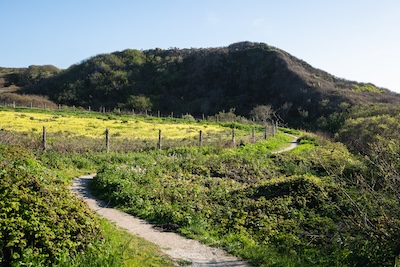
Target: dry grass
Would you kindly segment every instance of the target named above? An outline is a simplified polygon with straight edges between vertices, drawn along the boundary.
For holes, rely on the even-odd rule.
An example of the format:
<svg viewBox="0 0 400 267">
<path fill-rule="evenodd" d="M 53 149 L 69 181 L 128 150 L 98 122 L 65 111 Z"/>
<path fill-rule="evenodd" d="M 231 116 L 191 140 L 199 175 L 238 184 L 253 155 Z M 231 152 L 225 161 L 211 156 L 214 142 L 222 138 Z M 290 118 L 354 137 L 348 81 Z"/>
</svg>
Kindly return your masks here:
<svg viewBox="0 0 400 267">
<path fill-rule="evenodd" d="M 52 109 L 56 109 L 57 105 L 46 97 L 37 95 L 22 95 L 10 92 L 3 92 L 5 93 L 0 93 L 0 105 L 7 106 L 27 107 L 46 108 Z M 12 89 L 13 88 L 7 88 L 8 91 Z"/>
</svg>

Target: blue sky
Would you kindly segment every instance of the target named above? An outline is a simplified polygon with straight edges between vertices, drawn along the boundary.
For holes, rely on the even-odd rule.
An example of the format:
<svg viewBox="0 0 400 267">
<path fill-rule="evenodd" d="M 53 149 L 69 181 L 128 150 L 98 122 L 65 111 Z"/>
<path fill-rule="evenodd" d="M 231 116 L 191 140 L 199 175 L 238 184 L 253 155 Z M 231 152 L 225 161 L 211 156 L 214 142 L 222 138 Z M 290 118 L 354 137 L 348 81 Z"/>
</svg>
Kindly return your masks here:
<svg viewBox="0 0 400 267">
<path fill-rule="evenodd" d="M 326 71 L 338 77 L 361 82 L 371 82 L 377 85 L 400 93 L 400 1 L 394 0 L 263 0 L 149 0 L 143 1 L 126 0 L 0 0 L 0 35 L 0 67 L 27 67 L 31 65 L 51 64 L 63 69 L 99 53 L 108 53 L 125 49 L 182 48 L 199 48 L 227 46 L 238 41 L 262 42 L 280 48 L 318 68 Z"/>
</svg>

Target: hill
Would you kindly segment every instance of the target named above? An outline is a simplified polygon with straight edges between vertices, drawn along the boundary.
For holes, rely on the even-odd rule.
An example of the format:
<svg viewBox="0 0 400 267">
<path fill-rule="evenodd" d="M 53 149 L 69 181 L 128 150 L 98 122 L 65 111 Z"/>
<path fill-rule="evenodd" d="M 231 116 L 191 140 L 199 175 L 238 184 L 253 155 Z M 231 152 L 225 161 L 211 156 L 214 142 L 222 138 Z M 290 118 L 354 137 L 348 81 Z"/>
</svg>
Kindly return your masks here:
<svg viewBox="0 0 400 267">
<path fill-rule="evenodd" d="M 57 103 L 95 108 L 105 107 L 110 110 L 117 108 L 160 111 L 165 114 L 184 114 L 189 113 L 195 116 L 212 115 L 224 110 L 234 110 L 237 115 L 247 116 L 256 105 L 271 105 L 282 123 L 295 127 L 328 130 L 332 132 L 338 128 L 334 125 L 342 122 L 335 114 L 343 112 L 353 105 L 371 103 L 398 103 L 399 95 L 374 85 L 354 82 L 338 78 L 324 71 L 314 68 L 305 62 L 277 48 L 261 43 L 241 42 L 226 47 L 198 49 L 156 49 L 143 51 L 127 49 L 121 52 L 97 55 L 52 76 L 27 85 L 22 92 L 24 93 L 45 95 Z"/>
</svg>

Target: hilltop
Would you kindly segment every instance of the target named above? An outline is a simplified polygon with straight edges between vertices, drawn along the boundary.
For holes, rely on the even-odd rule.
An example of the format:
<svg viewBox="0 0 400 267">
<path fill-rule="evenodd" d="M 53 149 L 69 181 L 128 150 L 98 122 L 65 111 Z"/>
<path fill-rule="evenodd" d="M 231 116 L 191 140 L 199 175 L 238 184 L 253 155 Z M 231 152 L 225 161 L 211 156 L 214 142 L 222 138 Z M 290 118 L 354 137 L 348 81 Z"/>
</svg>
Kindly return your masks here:
<svg viewBox="0 0 400 267">
<path fill-rule="evenodd" d="M 326 130 L 334 132 L 341 121 L 335 115 L 345 111 L 354 105 L 373 103 L 383 103 L 396 104 L 400 99 L 399 95 L 369 83 L 359 83 L 338 78 L 324 71 L 318 69 L 280 49 L 261 43 L 241 42 L 225 47 L 197 49 L 155 49 L 142 51 L 129 49 L 109 54 L 101 54 L 85 60 L 62 71 L 54 69 L 36 79 L 24 80 L 22 93 L 44 95 L 56 103 L 86 107 L 90 106 L 93 110 L 102 107 L 112 110 L 115 108 L 159 111 L 164 114 L 191 114 L 197 118 L 203 115 L 213 115 L 221 111 L 234 110 L 235 114 L 248 117 L 251 110 L 258 105 L 271 105 L 281 123 L 294 127 Z"/>
</svg>

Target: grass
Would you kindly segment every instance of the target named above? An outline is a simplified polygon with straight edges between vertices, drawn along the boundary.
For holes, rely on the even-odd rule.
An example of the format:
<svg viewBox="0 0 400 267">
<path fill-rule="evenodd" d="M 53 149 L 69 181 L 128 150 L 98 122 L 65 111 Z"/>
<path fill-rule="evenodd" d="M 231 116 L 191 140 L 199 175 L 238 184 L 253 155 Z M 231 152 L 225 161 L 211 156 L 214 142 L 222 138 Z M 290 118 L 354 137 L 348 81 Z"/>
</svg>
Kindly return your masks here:
<svg viewBox="0 0 400 267">
<path fill-rule="evenodd" d="M 389 266 L 393 258 L 384 259 L 386 254 L 396 255 L 397 251 L 390 249 L 390 241 L 360 234 L 359 227 L 362 219 L 354 208 L 354 203 L 348 201 L 349 194 L 360 203 L 364 199 L 368 203 L 360 206 L 367 207 L 371 196 L 354 188 L 353 183 L 345 184 L 342 179 L 352 179 L 364 173 L 365 167 L 362 161 L 352 155 L 341 143 L 333 143 L 310 134 L 302 134 L 298 148 L 290 152 L 281 154 L 271 154 L 271 149 L 279 149 L 287 140 L 287 136 L 281 133 L 266 141 L 253 144 L 246 144 L 235 149 L 205 148 L 201 150 L 193 148 L 178 148 L 165 151 L 152 151 L 148 153 L 133 153 L 118 162 L 108 164 L 98 171 L 94 186 L 99 197 L 128 212 L 156 223 L 175 223 L 181 226 L 178 231 L 190 238 L 198 239 L 208 244 L 221 247 L 233 254 L 246 259 L 254 266 Z M 377 265 L 377 261 L 385 264 Z"/>
<path fill-rule="evenodd" d="M 161 249 L 157 246 L 139 237 L 129 234 L 124 230 L 116 227 L 115 225 L 104 219 L 101 219 L 101 226 L 104 238 L 96 242 L 85 251 L 76 255 L 63 255 L 60 259 L 60 263 L 55 266 L 64 267 L 74 267 L 83 266 L 92 267 L 96 266 L 100 267 L 107 266 L 146 267 L 164 267 L 174 266 L 173 262 L 169 257 L 162 253 Z"/>
<path fill-rule="evenodd" d="M 59 114 L 36 113 L 31 111 L 23 112 L 8 111 L 2 110 L 0 114 L 2 118 L 0 125 L 2 129 L 19 132 L 40 132 L 45 125 L 48 133 L 60 133 L 67 137 L 82 136 L 95 138 L 103 136 L 106 129 L 109 129 L 111 135 L 119 138 L 154 139 L 158 138 L 158 130 L 162 130 L 163 134 L 169 138 L 179 138 L 196 136 L 199 130 L 207 131 L 213 133 L 219 133 L 227 130 L 222 127 L 211 125 L 205 125 L 179 124 L 162 121 L 149 121 L 143 118 L 128 116 L 106 116 L 100 115 L 96 116 L 84 117 L 80 115 L 59 113 Z"/>
<path fill-rule="evenodd" d="M 247 151 L 256 150 L 262 153 L 267 153 L 274 149 L 278 149 L 287 143 L 287 136 L 281 132 L 268 140 L 249 145 L 249 138 L 253 125 L 220 124 L 204 122 L 197 123 L 174 119 L 162 119 L 151 117 L 144 118 L 135 116 L 117 115 L 81 112 L 64 112 L 24 110 L 14 110 L 0 109 L 0 130 L 0 142 L 19 143 L 26 147 L 29 142 L 36 142 L 35 152 L 42 164 L 56 172 L 58 177 L 66 183 L 73 177 L 83 173 L 94 172 L 103 165 L 133 161 L 132 154 L 116 153 L 106 153 L 81 150 L 90 143 L 100 143 L 101 137 L 105 128 L 109 128 L 113 140 L 120 140 L 120 145 L 124 146 L 136 139 L 132 137 L 137 135 L 140 141 L 148 144 L 157 140 L 158 136 L 158 129 L 168 136 L 167 140 L 176 140 L 175 146 L 180 148 L 184 156 L 185 150 L 189 151 L 189 159 L 184 161 L 184 165 L 191 164 L 190 153 L 194 155 L 200 150 L 196 147 L 190 148 L 182 146 L 186 139 L 196 144 L 198 131 L 202 130 L 204 139 L 218 143 L 228 144 L 231 139 L 232 127 L 236 127 L 236 138 L 238 146 L 236 149 L 222 149 L 206 145 L 200 151 L 206 154 L 220 153 L 226 155 L 227 160 L 239 150 Z M 59 266 L 173 266 L 173 262 L 161 253 L 160 249 L 137 237 L 133 237 L 107 221 L 101 220 L 101 226 L 103 239 L 95 241 L 85 250 L 75 255 L 63 254 L 59 259 Z M 48 132 L 48 141 L 51 149 L 44 151 L 38 150 L 40 141 L 41 129 L 45 125 Z M 262 127 L 258 127 L 256 132 L 259 136 L 263 135 Z M 191 264 L 185 261 L 180 261 L 176 264 L 184 266 Z M 177 191 L 177 198 L 186 193 Z M 33 261 L 33 266 L 40 266 L 40 262 Z M 180 154 L 179 149 L 174 152 L 177 158 Z M 61 151 L 66 152 L 72 151 L 80 153 L 58 153 Z M 151 154 L 157 154 L 159 151 L 151 151 Z M 219 173 L 219 166 L 214 166 Z M 113 147 L 117 146 L 114 141 Z M 239 163 L 235 161 L 231 164 Z"/>
<path fill-rule="evenodd" d="M 27 139 L 35 140 L 31 147 L 41 147 L 42 129 L 46 127 L 48 149 L 61 152 L 66 151 L 82 152 L 87 151 L 103 151 L 105 147 L 105 133 L 108 128 L 112 151 L 140 151 L 157 147 L 159 134 L 161 130 L 162 146 L 164 148 L 186 145 L 191 146 L 199 146 L 200 130 L 202 133 L 202 145 L 214 145 L 222 147 L 232 147 L 232 128 L 235 128 L 235 140 L 237 144 L 252 142 L 252 128 L 255 127 L 255 140 L 263 140 L 263 127 L 248 125 L 244 126 L 226 123 L 221 124 L 210 122 L 193 122 L 181 119 L 169 118 L 142 117 L 138 116 L 109 114 L 106 115 L 94 112 L 49 111 L 26 109 L 0 109 L 0 129 L 4 132 L 10 132 L 22 135 L 25 143 Z"/>
<path fill-rule="evenodd" d="M 60 154 L 52 152 L 43 152 L 35 156 L 29 151 L 19 146 L 11 146 L 0 145 L 0 193 L 0 253 L 0 262 L 5 266 L 110 266 L 174 266 L 172 260 L 160 251 L 159 247 L 116 227 L 111 223 L 100 218 L 69 191 L 69 182 L 71 178 L 98 167 L 100 162 L 105 159 L 112 160 L 116 156 L 112 154 L 98 154 L 90 156 L 89 154 Z"/>
</svg>

